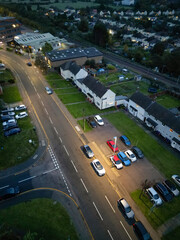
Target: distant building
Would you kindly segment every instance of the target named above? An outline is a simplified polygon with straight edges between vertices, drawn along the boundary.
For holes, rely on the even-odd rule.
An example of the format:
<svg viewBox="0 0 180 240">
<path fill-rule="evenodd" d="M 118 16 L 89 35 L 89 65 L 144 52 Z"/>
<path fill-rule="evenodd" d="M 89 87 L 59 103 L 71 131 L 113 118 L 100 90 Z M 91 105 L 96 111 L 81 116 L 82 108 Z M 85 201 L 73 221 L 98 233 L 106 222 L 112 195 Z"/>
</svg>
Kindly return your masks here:
<svg viewBox="0 0 180 240">
<path fill-rule="evenodd" d="M 12 40 L 15 35 L 21 34 L 21 24 L 18 20 L 13 17 L 0 17 L 0 41 L 4 41 L 6 42 Z"/>
<path fill-rule="evenodd" d="M 134 5 L 135 1 L 133 0 L 122 0 L 122 5 L 128 5 L 126 6 Z"/>
<path fill-rule="evenodd" d="M 46 53 L 46 59 L 49 65 L 54 68 L 57 68 L 62 64 L 68 61 L 73 61 L 77 63 L 78 65 L 82 65 L 88 60 L 93 60 L 97 63 L 101 62 L 102 60 L 103 55 L 100 51 L 93 47 L 89 47 L 91 48 L 72 48 L 64 50 L 60 50 L 58 51 L 56 50 L 49 52 Z"/>
</svg>

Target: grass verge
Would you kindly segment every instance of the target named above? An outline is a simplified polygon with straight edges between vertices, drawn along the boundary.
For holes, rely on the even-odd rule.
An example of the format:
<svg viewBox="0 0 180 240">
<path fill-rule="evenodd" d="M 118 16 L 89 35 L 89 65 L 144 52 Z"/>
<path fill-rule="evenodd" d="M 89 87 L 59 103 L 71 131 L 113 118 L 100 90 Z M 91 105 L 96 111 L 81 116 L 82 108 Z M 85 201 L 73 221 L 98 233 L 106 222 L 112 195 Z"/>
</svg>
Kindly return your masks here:
<svg viewBox="0 0 180 240">
<path fill-rule="evenodd" d="M 88 131 L 92 130 L 92 126 L 91 128 L 90 126 L 85 119 L 85 123 L 84 120 L 78 120 L 78 123 L 81 127 L 84 132 L 88 132 Z M 84 130 L 84 126 L 85 124 L 85 128 Z"/>
<path fill-rule="evenodd" d="M 0 218 L 0 222 L 3 223 L 10 228 L 18 232 L 25 233 L 29 232 L 38 234 L 38 239 L 42 239 L 47 240 L 51 239 L 55 240 L 64 239 L 70 239 L 74 240 L 78 239 L 78 237 L 74 227 L 68 214 L 61 204 L 59 203 L 54 204 L 52 200 L 48 199 L 37 199 L 22 203 L 3 210 L 1 210 Z"/>
<path fill-rule="evenodd" d="M 8 86 L 3 88 L 3 95 L 0 95 L 0 98 L 3 99 L 4 102 L 7 103 L 12 103 L 17 102 L 22 100 L 22 99 L 17 86 L 15 85 L 11 86 Z"/>
<path fill-rule="evenodd" d="M 171 239 L 176 240 L 180 239 L 180 227 L 175 228 L 174 230 L 162 237 L 162 240 L 173 240 Z"/>
</svg>

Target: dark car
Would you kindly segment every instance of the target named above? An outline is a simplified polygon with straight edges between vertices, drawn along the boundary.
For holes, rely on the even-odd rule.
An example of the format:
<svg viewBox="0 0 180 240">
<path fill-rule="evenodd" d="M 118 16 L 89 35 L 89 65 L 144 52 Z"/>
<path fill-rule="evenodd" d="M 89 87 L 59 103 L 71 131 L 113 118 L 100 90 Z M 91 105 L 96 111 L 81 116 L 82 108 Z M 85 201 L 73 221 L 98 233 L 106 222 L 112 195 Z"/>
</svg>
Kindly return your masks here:
<svg viewBox="0 0 180 240">
<path fill-rule="evenodd" d="M 90 125 L 93 129 L 94 128 L 98 126 L 97 125 L 94 119 L 95 118 L 89 117 L 87 120 L 87 121 Z"/>
<path fill-rule="evenodd" d="M 19 186 L 15 186 L 17 187 L 12 187 L 8 188 L 0 193 L 0 200 L 1 200 L 13 197 L 18 194 L 20 193 L 20 191 Z"/>
<path fill-rule="evenodd" d="M 130 146 L 131 144 L 130 140 L 124 135 L 122 135 L 121 137 L 120 135 L 120 139 L 126 146 Z"/>
<path fill-rule="evenodd" d="M 132 149 L 131 149 L 136 156 L 141 159 L 144 158 L 144 154 L 142 152 L 138 147 L 134 146 L 133 145 Z"/>
<path fill-rule="evenodd" d="M 15 134 L 20 133 L 21 129 L 19 128 L 13 128 L 4 132 L 4 136 L 7 137 Z"/>
<path fill-rule="evenodd" d="M 1 116 L 1 121 L 7 121 L 11 119 L 15 119 L 14 118 L 13 116 L 5 115 L 6 116 Z"/>
<path fill-rule="evenodd" d="M 178 196 L 179 195 L 179 191 L 176 187 L 174 183 L 173 184 L 170 180 L 167 180 L 163 181 L 163 183 L 166 187 L 174 196 Z"/>
<path fill-rule="evenodd" d="M 17 128 L 18 127 L 17 123 L 11 123 L 7 124 L 7 125 L 3 127 L 4 132 L 5 131 L 9 130 L 13 128 Z"/>
<path fill-rule="evenodd" d="M 133 227 L 134 231 L 140 240 L 152 240 L 151 236 L 150 235 L 147 231 L 143 224 L 139 221 L 136 221 L 133 225 Z"/>
<path fill-rule="evenodd" d="M 28 66 L 32 66 L 32 63 L 30 62 L 27 63 Z"/>
<path fill-rule="evenodd" d="M 161 183 L 157 183 L 154 187 L 160 195 L 161 195 L 165 202 L 166 201 L 167 202 L 172 200 L 173 196 L 168 190 L 165 186 L 166 185 L 164 185 Z"/>
</svg>

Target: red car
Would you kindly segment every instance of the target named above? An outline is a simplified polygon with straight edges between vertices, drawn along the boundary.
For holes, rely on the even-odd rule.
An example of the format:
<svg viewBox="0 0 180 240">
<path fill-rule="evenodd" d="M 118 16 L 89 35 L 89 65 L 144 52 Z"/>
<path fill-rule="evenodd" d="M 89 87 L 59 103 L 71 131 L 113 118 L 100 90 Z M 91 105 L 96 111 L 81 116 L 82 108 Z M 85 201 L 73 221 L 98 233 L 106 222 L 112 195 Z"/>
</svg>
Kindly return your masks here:
<svg viewBox="0 0 180 240">
<path fill-rule="evenodd" d="M 116 152 L 119 151 L 117 145 L 115 147 L 115 145 L 114 141 L 110 140 L 108 140 L 107 143 L 109 147 L 110 147 L 112 151 Z"/>
</svg>

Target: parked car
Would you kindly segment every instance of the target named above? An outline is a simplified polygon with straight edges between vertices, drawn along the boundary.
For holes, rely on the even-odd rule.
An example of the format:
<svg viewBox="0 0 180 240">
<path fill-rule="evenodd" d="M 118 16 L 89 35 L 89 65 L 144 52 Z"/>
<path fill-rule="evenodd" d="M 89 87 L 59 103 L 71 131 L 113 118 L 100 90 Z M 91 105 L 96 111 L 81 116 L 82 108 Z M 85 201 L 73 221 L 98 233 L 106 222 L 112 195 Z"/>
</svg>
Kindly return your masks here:
<svg viewBox="0 0 180 240">
<path fill-rule="evenodd" d="M 88 145 L 84 145 L 84 150 L 86 154 L 89 158 L 92 158 L 94 155 L 93 151 L 91 149 Z"/>
<path fill-rule="evenodd" d="M 103 120 L 102 119 L 99 115 L 95 115 L 94 118 L 98 125 L 103 126 L 104 124 Z"/>
<path fill-rule="evenodd" d="M 117 155 L 113 155 L 115 156 L 111 156 L 110 159 L 114 166 L 118 169 L 122 169 L 123 168 L 123 164 L 122 163 L 118 157 Z"/>
<path fill-rule="evenodd" d="M 127 201 L 123 198 L 122 198 L 117 201 L 118 207 L 119 208 L 121 209 L 123 213 L 128 219 L 133 218 L 134 218 L 134 213 Z"/>
<path fill-rule="evenodd" d="M 17 127 L 18 128 L 13 128 L 9 130 L 5 131 L 4 132 L 4 136 L 7 137 L 15 134 L 20 133 L 21 129 Z"/>
<path fill-rule="evenodd" d="M 125 154 L 124 152 L 119 152 L 117 155 L 122 162 L 125 166 L 130 166 L 131 164 L 131 162 Z"/>
<path fill-rule="evenodd" d="M 167 180 L 163 181 L 163 183 L 166 187 L 174 196 L 178 196 L 179 195 L 179 191 L 176 187 L 175 184 L 173 184 L 170 180 Z"/>
<path fill-rule="evenodd" d="M 134 146 L 133 146 L 131 150 L 133 151 L 133 152 L 138 158 L 143 159 L 144 158 L 144 154 L 142 152 L 138 147 Z"/>
<path fill-rule="evenodd" d="M 32 66 L 32 63 L 31 62 L 27 62 L 28 67 L 29 66 Z"/>
<path fill-rule="evenodd" d="M 1 117 L 9 115 L 10 116 L 14 116 L 15 114 L 16 113 L 12 111 L 10 112 L 1 113 Z"/>
<path fill-rule="evenodd" d="M 136 221 L 133 225 L 133 227 L 134 231 L 140 240 L 152 240 L 151 236 L 150 235 L 147 231 L 143 224 L 139 221 Z"/>
<path fill-rule="evenodd" d="M 157 183 L 154 187 L 156 190 L 162 197 L 164 201 L 168 202 L 172 200 L 173 196 L 168 190 L 162 183 Z"/>
<path fill-rule="evenodd" d="M 97 127 L 96 123 L 94 119 L 95 118 L 89 117 L 87 120 L 88 124 L 89 123 L 92 128 L 93 128 Z"/>
<path fill-rule="evenodd" d="M 14 119 L 14 117 L 12 116 L 6 115 L 1 117 L 1 121 L 4 121 L 2 122 Z"/>
<path fill-rule="evenodd" d="M 119 151 L 118 147 L 117 146 L 116 144 L 115 146 L 115 142 L 111 140 L 109 140 L 108 139 L 107 144 L 111 149 L 111 150 L 115 152 Z"/>
<path fill-rule="evenodd" d="M 14 111 L 14 108 L 10 107 L 12 108 L 3 108 L 1 111 L 1 113 L 11 112 Z"/>
<path fill-rule="evenodd" d="M 94 169 L 99 176 L 101 176 L 105 175 L 105 170 L 98 159 L 96 159 L 91 162 L 93 163 L 91 163 Z"/>
<path fill-rule="evenodd" d="M 172 175 L 172 178 L 176 184 L 180 187 L 180 176 L 178 175 Z"/>
<path fill-rule="evenodd" d="M 28 116 L 27 112 L 21 112 L 15 116 L 16 119 L 20 119 Z"/>
<path fill-rule="evenodd" d="M 147 194 L 150 198 L 152 202 L 155 202 L 153 203 L 157 205 L 157 206 L 162 204 L 163 203 L 162 200 L 159 195 L 155 190 L 153 187 L 149 187 L 151 188 L 146 189 L 146 192 Z"/>
<path fill-rule="evenodd" d="M 7 199 L 13 197 L 18 194 L 20 193 L 20 191 L 19 186 L 15 186 L 17 187 L 12 187 L 5 189 L 7 190 L 2 191 L 2 193 L 0 195 L 0 200 Z"/>
<path fill-rule="evenodd" d="M 5 121 L 2 123 L 3 127 L 9 124 L 10 123 L 16 123 L 17 122 L 15 118 L 12 118 L 12 119 Z"/>
<path fill-rule="evenodd" d="M 47 87 L 45 87 L 45 89 L 48 95 L 52 94 L 53 92 L 53 90 L 51 88 Z"/>
<path fill-rule="evenodd" d="M 4 132 L 5 131 L 9 130 L 13 128 L 17 128 L 18 127 L 17 123 L 9 123 L 9 124 L 3 127 Z"/>
<path fill-rule="evenodd" d="M 131 150 L 126 150 L 128 151 L 125 151 L 126 156 L 133 162 L 135 162 L 137 159 L 135 155 Z"/>
<path fill-rule="evenodd" d="M 120 139 L 126 146 L 130 146 L 131 144 L 130 140 L 124 135 L 122 135 L 121 137 L 120 135 Z"/>
<path fill-rule="evenodd" d="M 21 104 L 23 105 L 20 105 L 15 107 L 15 111 L 27 110 L 25 109 L 27 109 L 25 105 Z"/>
</svg>

